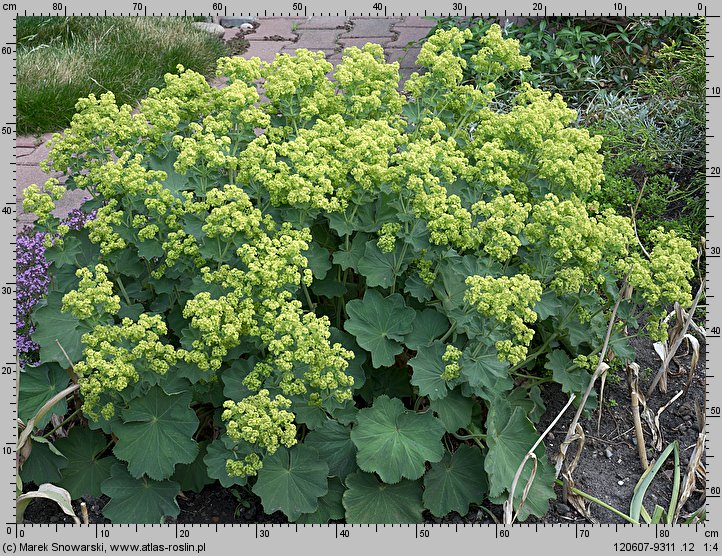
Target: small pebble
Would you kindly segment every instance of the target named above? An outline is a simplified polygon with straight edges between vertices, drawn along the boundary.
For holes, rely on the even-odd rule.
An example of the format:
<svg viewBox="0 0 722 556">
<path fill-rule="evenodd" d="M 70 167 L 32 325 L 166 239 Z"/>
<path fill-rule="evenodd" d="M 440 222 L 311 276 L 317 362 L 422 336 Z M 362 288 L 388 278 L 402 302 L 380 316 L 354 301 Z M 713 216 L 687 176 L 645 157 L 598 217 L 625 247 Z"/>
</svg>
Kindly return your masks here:
<svg viewBox="0 0 722 556">
<path fill-rule="evenodd" d="M 568 505 L 561 503 L 557 503 L 555 507 L 556 507 L 557 512 L 563 515 L 568 515 L 571 511 L 570 507 Z"/>
<path fill-rule="evenodd" d="M 605 454 L 608 459 L 610 459 L 613 457 L 613 453 L 611 449 L 608 446 L 605 450 Z"/>
<path fill-rule="evenodd" d="M 549 433 L 547 437 L 548 437 L 548 439 L 553 441 L 555 439 L 555 435 L 553 433 Z"/>
<path fill-rule="evenodd" d="M 248 23 L 242 23 L 240 27 L 241 30 L 246 31 L 252 30 L 254 27 L 252 24 Z"/>
<path fill-rule="evenodd" d="M 620 486 L 623 486 L 624 485 L 624 481 L 622 480 L 620 480 L 616 483 Z"/>
</svg>

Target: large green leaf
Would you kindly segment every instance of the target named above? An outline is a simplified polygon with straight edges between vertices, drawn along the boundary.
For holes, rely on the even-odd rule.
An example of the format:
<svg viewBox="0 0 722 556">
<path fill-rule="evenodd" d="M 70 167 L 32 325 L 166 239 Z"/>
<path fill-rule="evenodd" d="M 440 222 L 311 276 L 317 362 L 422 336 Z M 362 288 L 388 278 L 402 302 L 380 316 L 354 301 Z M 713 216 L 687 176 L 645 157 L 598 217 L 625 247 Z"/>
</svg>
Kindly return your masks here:
<svg viewBox="0 0 722 556">
<path fill-rule="evenodd" d="M 122 412 L 123 423 L 119 424 L 114 431 L 119 438 L 113 453 L 120 459 L 128 463 L 128 470 L 136 479 L 146 474 L 153 479 L 159 480 L 172 476 L 176 464 L 193 462 L 198 452 L 198 446 L 192 437 L 198 427 L 198 420 L 194 411 L 189 407 L 192 397 L 190 392 L 173 395 L 166 394 L 161 388 L 156 386 L 150 389 L 146 395 L 131 401 L 129 407 Z"/>
<path fill-rule="evenodd" d="M 552 290 L 544 292 L 540 300 L 535 304 L 534 311 L 539 315 L 539 320 L 543 320 L 551 316 L 558 316 L 561 312 L 563 305 L 557 296 Z"/>
<path fill-rule="evenodd" d="M 325 277 L 332 265 L 329 256 L 329 251 L 314 242 L 312 242 L 309 247 L 310 248 L 302 253 L 307 259 L 308 263 L 308 267 L 312 272 L 315 279 L 321 280 Z"/>
<path fill-rule="evenodd" d="M 258 474 L 258 479 L 252 491 L 261 498 L 265 512 L 269 514 L 277 510 L 282 510 L 291 521 L 298 519 L 301 514 L 314 512 L 318 507 L 318 499 L 328 493 L 328 465 L 320 459 L 318 454 L 314 449 L 304 445 L 297 445 L 290 449 L 281 446 L 275 454 L 263 458 L 263 466 Z"/>
<path fill-rule="evenodd" d="M 108 443 L 104 434 L 99 431 L 93 431 L 85 427 L 77 426 L 70 430 L 68 436 L 57 440 L 55 445 L 67 459 L 67 465 L 62 471 L 62 479 L 57 484 L 69 491 L 73 499 L 88 495 L 97 497 L 101 496 L 101 485 L 110 475 L 111 469 L 116 460 L 113 456 L 100 457 Z"/>
<path fill-rule="evenodd" d="M 565 351 L 557 349 L 547 354 L 547 361 L 544 367 L 552 371 L 553 380 L 562 386 L 562 391 L 566 393 L 574 393 L 578 395 L 586 390 L 591 376 L 586 370 L 580 368 L 573 363 Z"/>
<path fill-rule="evenodd" d="M 471 397 L 464 396 L 458 388 L 449 392 L 447 396 L 441 399 L 435 400 L 431 400 L 430 405 L 432 411 L 436 413 L 448 432 L 456 432 L 458 429 L 466 427 L 471 422 L 473 409 L 475 402 Z"/>
<path fill-rule="evenodd" d="M 441 376 L 444 372 L 447 363 L 441 359 L 446 350 L 446 345 L 437 339 L 430 347 L 423 346 L 419 347 L 417 355 L 408 362 L 413 370 L 411 383 L 419 388 L 419 395 L 426 396 L 431 400 L 438 400 L 444 398 L 452 387 L 449 382 Z"/>
<path fill-rule="evenodd" d="M 523 406 L 513 406 L 502 398 L 498 398 L 490 405 L 487 420 L 487 444 L 489 449 L 484 466 L 488 476 L 490 494 L 498 503 L 508 494 L 517 470 L 526 454 L 539 437 Z M 535 452 L 538 462 L 538 470 L 521 513 L 520 520 L 531 514 L 541 517 L 548 511 L 548 499 L 556 497 L 553 488 L 554 472 L 547 460 L 544 444 L 540 443 Z M 526 463 L 515 490 L 515 506 L 517 508 L 534 464 L 530 459 Z"/>
<path fill-rule="evenodd" d="M 405 337 L 404 342 L 410 349 L 415 350 L 425 346 L 431 346 L 435 339 L 439 338 L 449 329 L 450 325 L 448 320 L 445 316 L 434 309 L 428 308 L 424 310 L 416 313 L 412 326 L 412 331 Z"/>
<path fill-rule="evenodd" d="M 46 305 L 39 308 L 33 313 L 33 320 L 36 324 L 36 329 L 31 338 L 40 346 L 40 360 L 45 363 L 56 362 L 63 366 L 69 366 L 68 361 L 60 346 L 65 350 L 69 359 L 74 363 L 78 362 L 82 357 L 83 344 L 81 340 L 82 335 L 91 331 L 91 327 L 81 322 L 70 312 L 61 312 L 63 293 L 54 291 L 48 295 Z"/>
<path fill-rule="evenodd" d="M 359 273 L 365 277 L 367 285 L 371 287 L 376 287 L 389 288 L 394 282 L 397 275 L 397 271 L 396 267 L 397 263 L 396 258 L 398 256 L 395 252 L 387 253 L 381 251 L 377 245 L 377 241 L 374 238 L 366 243 L 364 254 L 357 263 Z M 399 272 L 406 268 L 399 269 Z M 402 263 L 398 263 L 400 267 Z"/>
<path fill-rule="evenodd" d="M 412 323 L 415 316 L 415 310 L 405 306 L 404 299 L 401 295 L 396 293 L 384 298 L 377 291 L 368 289 L 362 300 L 356 299 L 347 303 L 346 308 L 349 318 L 345 324 L 346 330 L 354 335 L 359 345 L 371 353 L 373 366 L 378 368 L 393 365 L 396 356 L 404 350 L 400 342 L 412 330 Z"/>
<path fill-rule="evenodd" d="M 343 494 L 346 490 L 341 481 L 338 477 L 331 477 L 328 482 L 328 490 L 327 494 L 318 499 L 318 507 L 315 512 L 303 514 L 296 520 L 297 523 L 310 524 L 325 524 L 332 520 L 344 519 L 345 513 L 342 501 Z"/>
<path fill-rule="evenodd" d="M 329 470 L 329 475 L 344 478 L 350 473 L 357 469 L 356 458 L 356 448 L 350 437 L 351 429 L 335 421 L 327 420 L 322 426 L 308 433 L 304 441 L 304 445 L 310 446 L 318 452 L 320 458 L 328 464 Z"/>
<path fill-rule="evenodd" d="M 192 463 L 188 464 L 178 464 L 171 479 L 179 484 L 182 490 L 189 490 L 195 492 L 200 492 L 204 486 L 213 483 L 215 480 L 209 477 L 207 468 L 204 459 L 207 453 L 208 441 L 199 442 L 199 448 L 198 455 Z"/>
<path fill-rule="evenodd" d="M 207 452 L 203 459 L 209 477 L 213 479 L 218 479 L 220 483 L 224 488 L 228 488 L 234 485 L 245 485 L 247 481 L 246 477 L 230 477 L 226 470 L 226 464 L 228 460 L 242 460 L 247 454 L 238 449 L 226 435 L 215 440 L 207 446 Z"/>
<path fill-rule="evenodd" d="M 445 429 L 441 422 L 429 412 L 423 414 L 406 410 L 400 400 L 381 395 L 374 402 L 373 407 L 360 410 L 357 419 L 357 426 L 352 429 L 351 438 L 358 450 L 357 461 L 360 468 L 365 471 L 378 473 L 382 480 L 387 483 L 398 483 L 402 478 L 417 479 L 423 475 L 426 462 L 439 462 L 443 456 L 444 449 L 441 439 L 445 433 Z"/>
<path fill-rule="evenodd" d="M 32 418 L 45 403 L 68 386 L 69 376 L 67 372 L 56 363 L 46 363 L 36 367 L 30 366 L 25 366 L 20 375 L 18 416 L 25 422 Z M 51 410 L 34 423 L 39 430 L 44 428 L 50 421 L 52 414 L 63 415 L 67 412 L 67 401 L 63 399 L 55 404 Z"/>
<path fill-rule="evenodd" d="M 38 485 L 45 483 L 56 483 L 61 477 L 61 471 L 68 463 L 66 457 L 52 444 L 45 438 L 31 435 L 28 441 L 31 442 L 32 449 L 29 457 L 23 464 L 20 472 L 23 482 L 33 482 Z"/>
<path fill-rule="evenodd" d="M 339 265 L 344 270 L 351 269 L 357 272 L 359 260 L 363 257 L 368 236 L 364 233 L 358 233 L 350 243 L 347 250 L 346 245 L 342 245 L 338 251 L 334 252 L 332 257 L 334 263 Z"/>
<path fill-rule="evenodd" d="M 477 395 L 491 401 L 499 394 L 512 388 L 514 383 L 508 373 L 508 363 L 499 361 L 496 350 L 490 346 L 483 350 L 475 356 L 471 346 L 466 348 L 460 360 L 461 370 L 461 376 L 466 379 Z"/>
<path fill-rule="evenodd" d="M 101 487 L 102 493 L 110 497 L 110 501 L 103 509 L 103 515 L 114 523 L 120 523 L 151 524 L 160 523 L 163 517 L 167 516 L 176 517 L 181 511 L 175 499 L 180 490 L 179 485 L 171 480 L 155 481 L 144 477 L 139 479 L 133 478 L 128 472 L 125 465 L 121 463 L 115 463 L 112 468 L 110 478 L 103 482 Z"/>
<path fill-rule="evenodd" d="M 453 454 L 447 452 L 441 462 L 432 464 L 431 468 L 424 478 L 424 491 L 423 498 L 424 506 L 437 516 L 442 517 L 450 512 L 455 511 L 462 515 L 467 514 L 470 503 L 481 503 L 486 495 L 488 488 L 488 483 L 484 467 L 484 458 L 479 448 L 461 444 Z"/>
<path fill-rule="evenodd" d="M 343 504 L 346 510 L 346 523 L 393 524 L 418 523 L 422 522 L 422 487 L 418 481 L 404 480 L 396 484 L 386 484 L 378 480 L 375 475 L 361 472 L 357 472 L 347 477 L 346 481 L 347 489 L 343 496 Z"/>
</svg>

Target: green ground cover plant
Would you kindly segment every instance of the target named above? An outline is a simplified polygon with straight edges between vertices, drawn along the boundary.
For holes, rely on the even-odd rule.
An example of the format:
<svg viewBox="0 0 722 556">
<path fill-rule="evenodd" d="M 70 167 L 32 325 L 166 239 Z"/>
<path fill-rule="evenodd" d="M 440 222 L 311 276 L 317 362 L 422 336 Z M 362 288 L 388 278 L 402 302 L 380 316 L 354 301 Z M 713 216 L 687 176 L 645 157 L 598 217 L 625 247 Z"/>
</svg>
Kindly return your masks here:
<svg viewBox="0 0 722 556">
<path fill-rule="evenodd" d="M 191 26 L 193 18 L 159 17 L 59 17 L 23 16 L 17 18 L 17 131 L 21 134 L 55 131 L 68 125 L 74 113 L 76 99 L 113 90 L 118 102 L 134 104 L 152 87 L 162 85 L 164 74 L 174 71 L 178 63 L 209 76 L 214 69 L 216 60 L 226 54 L 223 42 Z"/>
<path fill-rule="evenodd" d="M 660 320 L 671 302 L 689 305 L 694 247 L 673 231 L 651 230 L 647 256 L 639 249 L 630 220 L 592 201 L 602 182 L 601 138 L 572 125 L 576 116 L 561 99 L 525 83 L 498 103 L 495 83 L 531 65 L 515 40 L 504 40 L 499 27 L 490 27 L 481 50 L 467 62 L 460 56 L 470 31 L 438 30 L 423 46 L 418 62 L 426 72 L 413 74 L 399 93 L 399 64 L 386 64 L 380 45 L 348 48 L 335 70 L 322 54 L 302 49 L 267 64 L 258 59 L 222 58 L 217 65 L 228 86 L 216 90 L 197 72 L 180 68 L 141 102 L 137 114 L 109 93 L 79 100 L 70 128 L 54 137 L 46 167 L 67 174 L 66 188 L 84 187 L 93 197 L 83 209 L 96 215 L 76 231 L 50 214 L 63 189 L 55 179 L 27 190 L 23 208 L 38 215 L 37 230 L 48 233 L 49 293 L 31 315 L 40 364 L 26 367 L 20 377 L 20 413 L 32 451 L 24 453 L 20 475 L 26 481 L 56 482 L 73 496 L 109 495 L 103 514 L 114 522 L 156 522 L 179 513 L 176 495 L 218 480 L 223 487 L 244 486 L 259 496 L 267 513 L 279 510 L 296 522 L 419 523 L 424 509 L 437 516 L 508 498 L 518 467 L 539 437 L 535 425 L 544 411 L 541 388 L 554 381 L 569 395 L 583 393 L 601 358 L 631 361 L 635 355 L 624 332 L 664 338 Z M 546 514 L 556 475 L 540 442 L 534 480 L 522 506 L 523 486 L 517 486 L 512 505 L 522 519 Z M 48 423 L 52 412 L 64 417 L 67 437 L 55 439 Z M 462 84 L 465 70 L 476 74 L 475 84 Z M 524 486 L 533 471 L 529 462 L 519 480 Z"/>
<path fill-rule="evenodd" d="M 605 185 L 595 196 L 601 206 L 614 208 L 618 213 L 631 216 L 633 207 L 640 239 L 648 242 L 650 232 L 658 228 L 673 229 L 694 243 L 704 234 L 705 214 L 705 25 L 703 20 L 687 17 L 637 17 L 612 19 L 552 17 L 505 25 L 504 36 L 519 40 L 521 54 L 531 56 L 533 67 L 508 74 L 496 86 L 511 91 L 522 81 L 563 96 L 566 102 L 577 111 L 580 123 L 605 139 L 601 151 L 604 156 Z M 468 64 L 463 78 L 469 83 L 475 79 L 469 62 L 478 49 L 484 47 L 485 35 L 493 23 L 489 20 L 449 18 L 439 21 L 437 28 L 461 27 L 469 29 L 473 35 L 462 47 L 460 54 Z"/>
</svg>

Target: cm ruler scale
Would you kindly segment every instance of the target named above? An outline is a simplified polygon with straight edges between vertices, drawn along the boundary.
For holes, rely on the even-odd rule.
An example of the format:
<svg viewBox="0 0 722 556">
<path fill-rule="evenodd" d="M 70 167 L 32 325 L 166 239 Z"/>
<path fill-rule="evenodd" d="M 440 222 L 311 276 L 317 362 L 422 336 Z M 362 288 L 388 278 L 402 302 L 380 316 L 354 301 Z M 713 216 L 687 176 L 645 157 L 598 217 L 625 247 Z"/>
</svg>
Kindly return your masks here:
<svg viewBox="0 0 722 556">
<path fill-rule="evenodd" d="M 0 2 L 0 63 L 6 77 L 2 84 L 4 102 L 0 108 L 0 138 L 6 182 L 14 184 L 0 201 L 1 243 L 6 264 L 0 272 L 0 307 L 6 318 L 0 320 L 0 406 L 2 410 L 0 469 L 6 487 L 0 489 L 0 518 L 3 524 L 2 553 L 27 553 L 43 551 L 59 554 L 161 552 L 208 553 L 293 550 L 302 552 L 360 554 L 403 549 L 424 555 L 452 549 L 527 551 L 531 554 L 583 551 L 591 555 L 625 552 L 717 553 L 722 547 L 718 532 L 722 526 L 722 474 L 719 470 L 722 396 L 717 360 L 722 358 L 722 308 L 716 294 L 722 271 L 722 223 L 717 215 L 722 203 L 722 172 L 722 71 L 718 65 L 722 52 L 722 22 L 720 8 L 712 2 L 634 1 L 574 2 L 563 0 L 537 2 L 512 0 L 504 4 L 505 10 L 478 2 L 438 2 L 397 0 L 357 2 L 340 5 L 329 0 L 313 0 L 300 2 L 269 0 L 262 11 L 247 11 L 243 5 L 234 2 L 145 0 L 138 2 L 124 0 L 102 7 L 88 0 Z M 268 524 L 198 525 L 44 525 L 15 523 L 17 410 L 15 327 L 15 261 L 16 213 L 16 148 L 15 144 L 16 98 L 15 18 L 19 15 L 147 16 L 178 15 L 292 17 L 343 16 L 347 17 L 446 16 L 533 17 L 556 16 L 682 16 L 707 18 L 707 265 L 705 275 L 707 280 L 706 411 L 707 446 L 706 523 L 687 526 L 552 524 L 478 525 L 272 525 Z"/>
</svg>

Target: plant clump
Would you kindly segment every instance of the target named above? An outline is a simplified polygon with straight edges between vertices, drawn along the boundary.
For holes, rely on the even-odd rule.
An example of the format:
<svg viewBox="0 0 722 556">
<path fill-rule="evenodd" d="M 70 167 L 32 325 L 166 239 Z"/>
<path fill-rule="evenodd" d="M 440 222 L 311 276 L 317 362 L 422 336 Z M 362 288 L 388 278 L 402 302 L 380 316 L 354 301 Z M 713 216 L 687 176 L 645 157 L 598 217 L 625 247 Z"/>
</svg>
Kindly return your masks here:
<svg viewBox="0 0 722 556">
<path fill-rule="evenodd" d="M 63 242 L 48 254 L 52 283 L 46 302 L 32 314 L 44 372 L 63 372 L 72 361 L 85 415 L 95 435 L 108 435 L 113 452 L 101 490 L 110 496 L 114 521 L 133 520 L 113 501 L 141 482 L 156 493 L 155 517 L 177 513 L 174 495 L 187 486 L 188 468 L 225 486 L 245 484 L 260 496 L 267 512 L 282 510 L 291 520 L 369 522 L 419 521 L 424 507 L 439 515 L 507 498 L 519 463 L 538 437 L 535 425 L 544 409 L 539 387 L 551 377 L 568 393 L 583 393 L 602 349 L 612 308 L 626 276 L 634 294 L 621 302 L 609 342 L 615 357 L 629 361 L 634 355 L 623 329 L 665 335 L 659 323 L 668 302 L 689 303 L 694 248 L 672 232 L 657 231 L 648 259 L 640 253 L 631 221 L 590 201 L 603 185 L 601 139 L 573 125 L 576 117 L 561 98 L 524 84 L 515 91 L 510 105 L 495 101 L 496 80 L 530 65 L 516 41 L 503 39 L 498 27 L 489 29 L 482 50 L 467 63 L 459 54 L 470 31 L 440 30 L 425 43 L 418 60 L 426 73 L 414 73 L 399 93 L 399 64 L 386 64 L 381 46 L 348 47 L 335 71 L 322 54 L 303 49 L 268 62 L 224 57 L 217 65 L 228 86 L 216 90 L 198 73 L 180 68 L 141 102 L 137 113 L 117 104 L 111 92 L 80 100 L 70 128 L 54 137 L 46 168 L 67 174 L 67 188 L 83 187 L 94 197 L 83 207 L 98 214 L 80 230 L 61 229 Z M 537 448 L 538 470 L 519 517 L 544 514 L 553 495 L 554 473 L 541 446 Z M 27 204 L 48 214 L 37 230 L 57 234 L 59 222 L 48 213 L 55 193 L 51 182 L 48 193 L 32 189 Z M 464 70 L 477 73 L 476 85 L 462 84 Z"/>
</svg>

